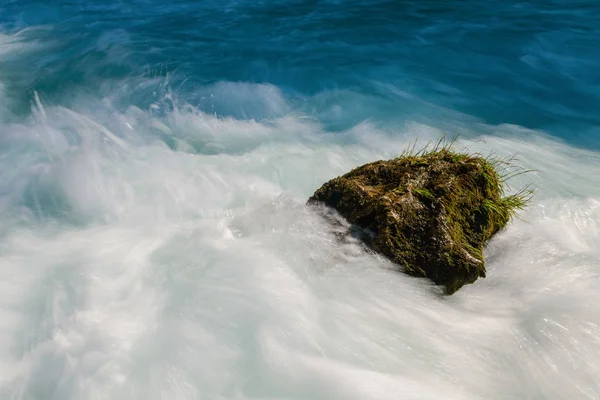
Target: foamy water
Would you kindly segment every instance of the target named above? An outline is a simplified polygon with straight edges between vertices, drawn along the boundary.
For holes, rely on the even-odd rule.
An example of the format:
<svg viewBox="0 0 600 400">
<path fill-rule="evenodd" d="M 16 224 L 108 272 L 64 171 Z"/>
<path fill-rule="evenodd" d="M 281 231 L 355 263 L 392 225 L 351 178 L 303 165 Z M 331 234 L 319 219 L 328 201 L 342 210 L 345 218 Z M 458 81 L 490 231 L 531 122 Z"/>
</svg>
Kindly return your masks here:
<svg viewBox="0 0 600 400">
<path fill-rule="evenodd" d="M 259 120 L 211 115 L 169 93 L 146 108 L 117 106 L 119 91 L 99 100 L 78 94 L 77 107 L 49 104 L 38 93 L 31 94 L 31 111 L 22 116 L 11 111 L 12 94 L 0 90 L 0 372 L 0 399 L 586 399 L 600 399 L 600 303 L 596 300 L 600 274 L 600 158 L 598 152 L 572 146 L 545 134 L 512 125 L 493 125 L 457 119 L 440 128 L 438 120 L 412 122 L 385 128 L 367 121 L 336 132 L 328 131 L 318 119 L 295 107 L 276 85 L 223 82 L 201 88 L 234 109 L 252 106 L 252 114 L 265 116 Z M 393 157 L 418 137 L 420 143 L 438 139 L 448 128 L 462 132 L 455 146 L 507 156 L 517 154 L 521 166 L 535 171 L 512 179 L 513 191 L 530 182 L 537 189 L 531 207 L 492 240 L 486 251 L 488 276 L 448 297 L 428 281 L 402 275 L 385 259 L 365 251 L 358 243 L 340 243 L 328 225 L 304 202 L 322 183 L 365 162 Z M 1 36 L 0 55 L 14 57 L 28 48 L 16 36 Z M 127 80 L 122 87 L 156 84 L 149 80 Z"/>
</svg>

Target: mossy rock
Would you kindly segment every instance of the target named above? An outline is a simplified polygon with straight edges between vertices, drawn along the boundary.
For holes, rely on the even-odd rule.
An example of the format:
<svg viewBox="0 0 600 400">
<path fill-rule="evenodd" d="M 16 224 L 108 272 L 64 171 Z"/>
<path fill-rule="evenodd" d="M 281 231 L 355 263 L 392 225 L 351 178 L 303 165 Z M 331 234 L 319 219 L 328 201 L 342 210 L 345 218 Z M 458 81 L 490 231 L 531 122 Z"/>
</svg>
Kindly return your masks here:
<svg viewBox="0 0 600 400">
<path fill-rule="evenodd" d="M 485 243 L 497 232 L 507 224 L 516 211 L 524 206 L 527 200 L 525 192 L 503 198 L 504 181 L 491 161 L 483 157 L 453 152 L 447 147 L 414 155 L 407 155 L 387 161 L 378 161 L 361 166 L 342 176 L 325 183 L 309 200 L 309 204 L 321 202 L 335 209 L 352 224 L 359 226 L 365 234 L 360 236 L 369 247 L 402 266 L 408 275 L 430 278 L 436 284 L 445 286 L 447 294 L 452 294 L 464 285 L 486 276 L 483 252 Z"/>
</svg>

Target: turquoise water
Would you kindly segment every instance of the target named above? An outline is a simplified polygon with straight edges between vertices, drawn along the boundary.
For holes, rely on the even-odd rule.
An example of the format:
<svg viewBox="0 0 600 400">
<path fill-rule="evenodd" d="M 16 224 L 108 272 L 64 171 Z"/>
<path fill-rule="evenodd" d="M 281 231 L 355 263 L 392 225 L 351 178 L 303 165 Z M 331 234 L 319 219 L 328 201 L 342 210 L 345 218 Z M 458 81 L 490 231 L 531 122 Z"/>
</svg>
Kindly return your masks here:
<svg viewBox="0 0 600 400">
<path fill-rule="evenodd" d="M 38 45 L 38 51 L 2 61 L 2 71 L 11 78 L 5 84 L 16 99 L 27 105 L 32 90 L 39 90 L 51 103 L 72 103 L 73 92 L 93 96 L 119 96 L 120 106 L 135 105 L 147 107 L 149 102 L 159 100 L 167 87 L 203 111 L 242 118 L 267 118 L 298 109 L 326 120 L 332 129 L 346 128 L 366 119 L 403 121 L 439 114 L 442 121 L 446 115 L 438 107 L 466 114 L 490 124 L 514 124 L 534 129 L 542 129 L 580 145 L 599 145 L 600 68 L 599 5 L 589 1 L 562 2 L 558 1 L 519 2 L 502 0 L 491 6 L 476 0 L 453 3 L 434 1 L 284 1 L 280 2 L 232 1 L 177 1 L 166 5 L 158 1 L 53 1 L 49 2 L 15 1 L 3 5 L 0 20 L 5 32 L 21 32 L 21 40 Z M 228 94 L 213 94 L 207 86 L 221 82 L 270 83 L 283 92 L 287 107 L 255 104 L 250 93 L 233 100 Z M 141 80 L 125 94 L 116 90 L 121 84 Z M 340 114 L 330 115 L 334 106 L 342 107 Z"/>
<path fill-rule="evenodd" d="M 600 5 L 590 1 L 299 1 L 195 1 L 115 0 L 0 1 L 0 399 L 600 399 L 600 304 L 596 300 L 600 269 Z M 486 248 L 489 276 L 447 298 L 431 283 L 393 272 L 394 266 L 353 243 L 339 244 L 328 227 L 303 204 L 323 182 L 365 162 L 395 156 L 417 138 L 421 144 L 445 135 L 460 135 L 456 145 L 487 153 L 516 156 L 522 166 L 535 171 L 513 179 L 511 191 L 530 183 L 537 189 L 532 206 Z"/>
</svg>

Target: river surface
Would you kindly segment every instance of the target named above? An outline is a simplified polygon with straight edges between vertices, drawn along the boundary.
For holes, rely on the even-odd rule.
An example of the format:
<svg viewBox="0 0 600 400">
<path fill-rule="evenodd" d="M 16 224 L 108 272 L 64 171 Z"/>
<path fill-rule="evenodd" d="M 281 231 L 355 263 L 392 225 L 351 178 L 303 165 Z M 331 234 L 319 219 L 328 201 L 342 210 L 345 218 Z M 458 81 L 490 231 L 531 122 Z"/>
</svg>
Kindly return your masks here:
<svg viewBox="0 0 600 400">
<path fill-rule="evenodd" d="M 0 0 L 0 399 L 15 400 L 359 399 L 600 400 L 600 3 L 589 0 L 479 1 L 267 0 Z M 351 242 L 339 243 L 328 225 L 304 203 L 323 182 L 366 162 L 394 157 L 416 140 L 423 145 L 444 136 L 458 136 L 455 146 L 487 154 L 517 157 L 518 165 L 534 171 L 512 178 L 510 192 L 530 183 L 536 190 L 530 207 L 491 241 L 485 251 L 488 276 L 448 297 L 428 281 L 399 274 L 391 263 Z"/>
</svg>

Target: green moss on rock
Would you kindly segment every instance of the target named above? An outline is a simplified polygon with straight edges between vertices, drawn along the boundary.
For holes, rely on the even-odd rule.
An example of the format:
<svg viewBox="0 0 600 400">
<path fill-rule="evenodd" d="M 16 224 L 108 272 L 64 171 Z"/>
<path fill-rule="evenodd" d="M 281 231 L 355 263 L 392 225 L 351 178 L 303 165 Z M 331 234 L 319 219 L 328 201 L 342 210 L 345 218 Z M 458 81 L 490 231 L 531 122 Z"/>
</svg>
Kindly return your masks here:
<svg viewBox="0 0 600 400">
<path fill-rule="evenodd" d="M 430 278 L 434 283 L 445 286 L 448 294 L 454 293 L 464 285 L 486 275 L 483 253 L 484 245 L 492 236 L 506 225 L 515 212 L 525 206 L 529 192 L 523 191 L 511 196 L 503 196 L 504 181 L 490 160 L 481 157 L 455 152 L 446 147 L 414 155 L 408 154 L 392 160 L 375 162 L 364 165 L 326 183 L 309 199 L 309 203 L 323 203 L 335 209 L 350 222 L 371 233 L 362 238 L 368 246 L 402 266 L 407 274 Z"/>
</svg>

